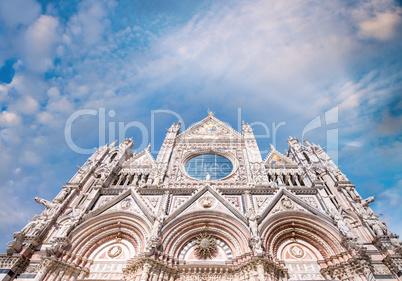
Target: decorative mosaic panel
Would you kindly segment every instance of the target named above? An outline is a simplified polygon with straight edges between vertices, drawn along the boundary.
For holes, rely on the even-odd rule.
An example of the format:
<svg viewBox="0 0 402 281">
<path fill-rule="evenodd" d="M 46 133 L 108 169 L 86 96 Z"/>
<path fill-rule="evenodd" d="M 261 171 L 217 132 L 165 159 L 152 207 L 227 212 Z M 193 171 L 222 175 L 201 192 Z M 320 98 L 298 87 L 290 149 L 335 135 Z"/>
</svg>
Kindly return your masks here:
<svg viewBox="0 0 402 281">
<path fill-rule="evenodd" d="M 243 205 L 242 198 L 241 196 L 237 196 L 231 195 L 233 196 L 226 195 L 228 196 L 224 196 L 238 211 L 243 213 Z"/>
<path fill-rule="evenodd" d="M 253 200 L 253 203 L 255 208 L 258 213 L 262 212 L 266 207 L 268 205 L 272 198 L 272 196 L 268 195 L 254 195 L 252 196 Z"/>
<path fill-rule="evenodd" d="M 116 197 L 112 195 L 100 195 L 93 208 L 92 209 L 94 210 L 98 208 L 103 206 L 108 203 Z"/>
<path fill-rule="evenodd" d="M 190 134 L 187 138 L 204 139 L 228 139 L 233 138 L 229 131 L 216 125 L 215 123 L 210 121 Z"/>
<path fill-rule="evenodd" d="M 173 196 L 173 198 L 171 200 L 170 209 L 169 213 L 173 212 L 185 202 L 191 197 L 189 196 Z"/>
<path fill-rule="evenodd" d="M 142 196 L 142 197 L 144 201 L 150 209 L 152 212 L 156 213 L 158 211 L 160 204 L 162 200 L 162 196 L 158 195 L 159 196 L 154 196 L 150 195 L 152 196 Z"/>
</svg>

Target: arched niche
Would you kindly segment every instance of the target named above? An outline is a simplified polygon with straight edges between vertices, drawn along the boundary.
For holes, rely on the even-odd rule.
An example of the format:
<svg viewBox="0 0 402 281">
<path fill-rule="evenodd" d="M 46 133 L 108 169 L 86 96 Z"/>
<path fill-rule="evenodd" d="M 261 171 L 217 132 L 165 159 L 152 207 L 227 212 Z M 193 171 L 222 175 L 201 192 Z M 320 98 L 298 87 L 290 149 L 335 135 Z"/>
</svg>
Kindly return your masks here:
<svg viewBox="0 0 402 281">
<path fill-rule="evenodd" d="M 263 221 L 261 225 L 261 235 L 263 239 L 263 244 L 267 252 L 277 257 L 277 251 L 280 244 L 286 239 L 295 238 L 301 239 L 313 245 L 320 253 L 324 259 L 343 253 L 347 251 L 341 244 L 341 238 L 339 232 L 334 225 L 328 221 L 313 215 L 307 214 L 300 211 L 294 211 L 290 212 L 281 212 L 273 215 L 268 219 Z"/>
<path fill-rule="evenodd" d="M 146 238 L 149 234 L 149 224 L 141 217 L 127 212 L 117 211 L 113 211 L 87 220 L 79 225 L 70 235 L 71 242 L 72 245 L 70 251 L 75 254 L 87 258 L 93 251 L 95 246 L 100 244 L 99 240 L 103 242 L 109 237 L 115 237 L 119 232 L 129 240 L 130 240 L 132 244 L 136 246 L 136 251 L 139 252 L 144 250 Z"/>
<path fill-rule="evenodd" d="M 324 280 L 325 278 L 321 275 L 320 270 L 321 269 L 318 263 L 318 260 L 322 260 L 323 258 L 321 254 L 314 246 L 307 242 L 301 239 L 294 239 L 290 238 L 283 241 L 279 246 L 277 252 L 277 258 L 285 263 L 285 265 L 288 270 L 289 278 L 288 280 Z"/>
<path fill-rule="evenodd" d="M 89 276 L 85 279 L 106 280 L 123 280 L 123 275 L 122 270 L 125 266 L 128 259 L 136 254 L 135 247 L 131 243 L 131 242 L 125 239 L 111 239 L 105 242 L 100 245 L 95 249 L 93 251 L 89 257 L 92 263 L 89 268 L 90 270 Z"/>
</svg>

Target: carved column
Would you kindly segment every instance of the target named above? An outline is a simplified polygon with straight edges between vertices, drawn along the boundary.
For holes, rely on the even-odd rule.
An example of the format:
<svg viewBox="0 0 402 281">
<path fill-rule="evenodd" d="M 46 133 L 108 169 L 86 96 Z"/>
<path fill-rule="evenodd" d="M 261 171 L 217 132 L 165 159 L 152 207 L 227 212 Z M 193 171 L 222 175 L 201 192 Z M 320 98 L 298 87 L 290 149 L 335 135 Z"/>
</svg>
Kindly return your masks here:
<svg viewBox="0 0 402 281">
<path fill-rule="evenodd" d="M 257 272 L 259 281 L 264 281 L 265 279 L 265 269 L 263 264 L 262 263 L 258 263 L 260 264 L 257 264 Z"/>
<path fill-rule="evenodd" d="M 42 281 L 46 275 L 50 270 L 50 269 L 52 266 L 53 262 L 49 259 L 43 259 L 41 262 L 39 271 L 38 272 L 34 280 L 35 281 Z"/>
<path fill-rule="evenodd" d="M 244 192 L 245 200 L 246 204 L 246 208 L 247 212 L 250 212 L 255 213 L 255 210 L 251 199 L 250 190 L 249 192 L 248 190 Z"/>
<path fill-rule="evenodd" d="M 150 270 L 152 266 L 150 264 L 146 263 L 143 266 L 143 270 L 141 276 L 140 281 L 147 281 L 148 279 Z"/>
</svg>

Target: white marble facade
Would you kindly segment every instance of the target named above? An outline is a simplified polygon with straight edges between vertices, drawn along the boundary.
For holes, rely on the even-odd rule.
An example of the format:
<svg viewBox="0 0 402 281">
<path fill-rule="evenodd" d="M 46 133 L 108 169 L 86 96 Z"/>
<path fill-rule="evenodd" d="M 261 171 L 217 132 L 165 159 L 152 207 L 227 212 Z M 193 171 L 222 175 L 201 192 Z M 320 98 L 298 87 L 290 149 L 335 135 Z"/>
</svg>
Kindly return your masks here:
<svg viewBox="0 0 402 281">
<path fill-rule="evenodd" d="M 332 161 L 320 146 L 305 141 L 304 145 L 294 138 L 288 140 L 289 149 L 285 155 L 272 148 L 267 157 L 262 159 L 251 127 L 243 122 L 242 132 L 237 132 L 211 114 L 185 131 L 180 132 L 180 123 L 171 126 L 155 160 L 148 147 L 137 155 L 132 152 L 133 141 L 129 139 L 118 145 L 114 143 L 98 148 L 52 201 L 34 198 L 46 208 L 40 215 L 35 215 L 22 230 L 14 234 L 5 254 L 0 255 L 0 278 L 5 281 L 14 280 L 56 281 L 97 280 L 159 280 L 242 280 L 401 280 L 402 268 L 402 247 L 398 239 L 368 206 L 375 198 L 361 199 L 354 186 Z"/>
</svg>

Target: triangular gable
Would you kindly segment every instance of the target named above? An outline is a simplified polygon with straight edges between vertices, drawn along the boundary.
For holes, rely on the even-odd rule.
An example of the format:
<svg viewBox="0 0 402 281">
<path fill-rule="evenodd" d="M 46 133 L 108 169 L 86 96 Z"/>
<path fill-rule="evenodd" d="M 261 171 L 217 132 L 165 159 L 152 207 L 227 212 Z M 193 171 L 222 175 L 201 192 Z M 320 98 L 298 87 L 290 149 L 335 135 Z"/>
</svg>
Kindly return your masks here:
<svg viewBox="0 0 402 281">
<path fill-rule="evenodd" d="M 212 113 L 208 113 L 210 114 L 204 119 L 189 128 L 177 137 L 183 139 L 211 139 L 220 140 L 241 138 L 243 136 L 236 131 L 228 125 L 218 119 L 214 117 Z"/>
<path fill-rule="evenodd" d="M 259 224 L 260 222 L 268 218 L 270 214 L 273 214 L 277 212 L 284 211 L 300 210 L 305 211 L 329 221 L 333 221 L 327 214 L 312 206 L 297 196 L 293 194 L 284 188 L 280 188 L 277 194 L 273 197 L 264 210 L 260 214 Z"/>
<path fill-rule="evenodd" d="M 183 204 L 191 198 L 191 196 L 189 195 L 172 195 L 172 197 L 171 202 L 169 206 L 169 210 L 168 212 L 169 214 L 173 212 L 177 209 Z"/>
<path fill-rule="evenodd" d="M 123 169 L 126 168 L 133 168 L 138 166 L 142 166 L 153 167 L 156 165 L 156 162 L 149 150 L 150 146 L 150 144 L 145 150 L 138 154 L 133 156 L 131 159 L 129 159 L 122 165 Z"/>
<path fill-rule="evenodd" d="M 155 215 L 157 215 L 158 211 L 162 201 L 162 195 L 143 195 L 141 196 L 144 202 L 153 213 Z"/>
<path fill-rule="evenodd" d="M 242 197 L 241 195 L 224 195 L 224 197 L 228 202 L 232 203 L 232 204 L 239 212 L 244 213 L 244 209 Z"/>
<path fill-rule="evenodd" d="M 253 203 L 257 213 L 261 213 L 266 207 L 272 199 L 273 197 L 273 195 L 263 195 L 257 194 L 259 195 L 252 195 L 252 197 Z"/>
<path fill-rule="evenodd" d="M 219 193 L 208 185 L 207 185 L 201 189 L 196 193 L 188 200 L 181 205 L 175 210 L 170 214 L 166 220 L 166 224 L 181 215 L 192 212 L 196 210 L 201 210 L 200 206 L 203 204 L 208 204 L 208 202 L 202 202 L 198 199 L 204 199 L 209 197 L 213 200 L 210 200 L 213 208 L 210 209 L 221 211 L 226 210 L 232 215 L 233 215 L 247 225 L 247 220 L 239 210 L 233 206 L 233 204 L 229 202 Z M 209 207 L 202 210 L 209 210 Z"/>
<path fill-rule="evenodd" d="M 297 163 L 292 160 L 276 150 L 271 144 L 271 150 L 264 161 L 264 163 L 270 165 L 274 166 L 278 165 L 283 166 L 291 165 L 293 166 L 297 166 Z"/>
<path fill-rule="evenodd" d="M 86 215 L 85 215 L 83 219 L 86 220 L 93 217 L 97 216 L 103 213 L 114 211 L 124 211 L 131 212 L 144 217 L 148 219 L 148 221 L 153 222 L 153 215 L 151 211 L 147 207 L 136 191 L 128 189 L 124 192 L 110 200 L 107 200 L 107 202 L 98 206 L 94 206 L 95 208 Z"/>
</svg>

